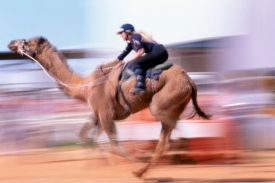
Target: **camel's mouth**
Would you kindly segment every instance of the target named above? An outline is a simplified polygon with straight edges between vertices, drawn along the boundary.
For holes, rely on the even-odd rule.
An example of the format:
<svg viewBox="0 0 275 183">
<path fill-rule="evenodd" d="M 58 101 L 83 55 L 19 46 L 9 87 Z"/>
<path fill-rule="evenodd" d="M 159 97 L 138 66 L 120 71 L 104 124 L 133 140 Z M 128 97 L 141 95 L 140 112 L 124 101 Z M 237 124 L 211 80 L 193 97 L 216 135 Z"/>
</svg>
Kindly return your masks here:
<svg viewBox="0 0 275 183">
<path fill-rule="evenodd" d="M 11 41 L 8 45 L 8 47 L 11 51 L 18 52 L 18 46 L 17 41 Z"/>
</svg>

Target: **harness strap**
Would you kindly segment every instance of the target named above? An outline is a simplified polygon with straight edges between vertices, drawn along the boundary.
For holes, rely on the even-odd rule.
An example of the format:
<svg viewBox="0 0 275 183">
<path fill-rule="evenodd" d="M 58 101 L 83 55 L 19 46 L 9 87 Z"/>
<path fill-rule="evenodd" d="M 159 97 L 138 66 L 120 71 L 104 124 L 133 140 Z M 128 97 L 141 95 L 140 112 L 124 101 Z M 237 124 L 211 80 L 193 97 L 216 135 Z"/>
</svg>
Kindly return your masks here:
<svg viewBox="0 0 275 183">
<path fill-rule="evenodd" d="M 119 82 L 118 85 L 118 91 L 116 96 L 118 102 L 122 108 L 124 108 L 124 113 L 126 113 L 131 114 L 129 113 L 130 107 L 130 105 L 127 99 L 126 98 L 121 86 L 121 82 Z M 123 99 L 126 104 L 125 108 L 120 104 L 118 98 L 118 94 L 119 95 L 120 93 Z"/>
<path fill-rule="evenodd" d="M 151 79 L 153 77 L 153 73 L 151 69 L 150 73 L 151 77 L 150 76 L 150 83 L 152 94 L 154 94 L 155 93 L 153 85 L 154 79 Z"/>
<path fill-rule="evenodd" d="M 124 113 L 126 113 L 130 114 L 129 109 L 130 111 L 130 104 L 126 98 L 121 86 L 123 81 L 124 81 L 125 78 L 124 77 L 125 73 L 129 74 L 131 76 L 135 75 L 135 73 L 126 67 L 126 63 L 122 68 L 118 78 L 119 82 L 117 86 L 117 88 L 116 99 L 120 106 L 124 109 Z M 155 92 L 155 90 L 153 86 L 154 79 L 150 79 L 150 87 L 153 95 Z M 126 105 L 125 107 L 125 109 L 119 101 L 119 96 L 121 93 L 122 98 Z M 149 76 L 150 75 L 151 77 L 149 78 L 153 78 L 154 72 L 153 73 L 151 69 L 150 72 Z"/>
</svg>

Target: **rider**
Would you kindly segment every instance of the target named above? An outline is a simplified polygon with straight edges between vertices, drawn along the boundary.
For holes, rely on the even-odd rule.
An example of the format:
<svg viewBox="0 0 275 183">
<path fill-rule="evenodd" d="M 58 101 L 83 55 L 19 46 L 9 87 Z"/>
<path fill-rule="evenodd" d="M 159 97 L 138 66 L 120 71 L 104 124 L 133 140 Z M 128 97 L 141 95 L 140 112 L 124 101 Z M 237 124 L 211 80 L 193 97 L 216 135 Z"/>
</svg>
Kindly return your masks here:
<svg viewBox="0 0 275 183">
<path fill-rule="evenodd" d="M 145 91 L 145 78 L 146 70 L 151 68 L 157 65 L 165 62 L 168 58 L 168 53 L 164 45 L 158 43 L 154 40 L 152 38 L 148 33 L 141 31 L 136 32 L 133 25 L 126 23 L 128 24 L 123 24 L 117 32 L 117 34 L 121 35 L 122 39 L 128 43 L 125 49 L 117 58 L 121 61 L 133 50 L 137 53 L 134 56 L 126 61 L 128 67 L 133 68 L 136 75 L 136 82 L 135 87 L 130 89 L 130 93 L 135 94 L 141 91 Z"/>
</svg>

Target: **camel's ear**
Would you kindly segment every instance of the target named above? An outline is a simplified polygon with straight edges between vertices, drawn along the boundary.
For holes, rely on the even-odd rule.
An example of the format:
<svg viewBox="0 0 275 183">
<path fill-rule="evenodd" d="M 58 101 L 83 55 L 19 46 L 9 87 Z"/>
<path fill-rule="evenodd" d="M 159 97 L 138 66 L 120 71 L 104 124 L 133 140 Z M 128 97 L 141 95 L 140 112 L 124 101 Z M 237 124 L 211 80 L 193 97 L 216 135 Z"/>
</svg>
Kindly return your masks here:
<svg viewBox="0 0 275 183">
<path fill-rule="evenodd" d="M 41 53 L 42 50 L 41 45 L 43 47 L 43 45 L 42 44 L 46 42 L 47 40 L 47 39 L 43 37 L 39 37 L 37 43 L 37 47 L 35 53 Z"/>
<path fill-rule="evenodd" d="M 47 39 L 43 37 L 40 37 L 38 40 L 38 45 L 41 44 L 43 44 L 46 40 L 47 42 Z"/>
</svg>

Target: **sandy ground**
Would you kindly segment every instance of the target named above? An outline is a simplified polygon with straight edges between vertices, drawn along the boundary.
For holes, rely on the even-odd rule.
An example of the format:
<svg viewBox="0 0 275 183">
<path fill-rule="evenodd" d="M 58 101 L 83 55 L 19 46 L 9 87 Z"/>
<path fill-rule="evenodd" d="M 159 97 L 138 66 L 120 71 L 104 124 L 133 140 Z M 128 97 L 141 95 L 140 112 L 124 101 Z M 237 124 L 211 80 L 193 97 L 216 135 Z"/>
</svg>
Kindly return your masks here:
<svg viewBox="0 0 275 183">
<path fill-rule="evenodd" d="M 90 152 L 90 150 L 78 150 L 76 151 L 54 151 L 39 153 L 30 153 L 18 155 L 4 155 L 0 156 L 0 182 L 3 183 L 74 183 L 94 183 L 109 182 L 113 183 L 166 182 L 199 183 L 203 182 L 207 183 L 216 182 L 232 182 L 236 183 L 245 182 L 275 182 L 275 151 L 268 151 L 246 152 L 242 154 L 244 158 L 240 161 L 221 163 L 209 163 L 205 164 L 199 163 L 195 164 L 193 163 L 179 164 L 181 165 L 162 163 L 158 164 L 150 169 L 142 178 L 137 178 L 132 176 L 131 172 L 142 164 L 136 164 L 119 157 L 108 154 Z"/>
</svg>

